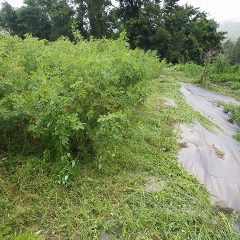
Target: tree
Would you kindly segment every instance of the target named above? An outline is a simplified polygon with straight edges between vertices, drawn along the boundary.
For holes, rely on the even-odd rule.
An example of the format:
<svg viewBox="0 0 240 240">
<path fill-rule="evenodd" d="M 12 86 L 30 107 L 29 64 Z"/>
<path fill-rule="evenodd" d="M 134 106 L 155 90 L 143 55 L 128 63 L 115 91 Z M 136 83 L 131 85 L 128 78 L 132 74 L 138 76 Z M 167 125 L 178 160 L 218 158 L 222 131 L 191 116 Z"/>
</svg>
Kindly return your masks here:
<svg viewBox="0 0 240 240">
<path fill-rule="evenodd" d="M 200 11 L 200 10 L 188 5 L 182 6 L 178 6 L 178 0 L 153 1 L 147 0 L 119 0 L 119 9 L 117 9 L 118 16 L 127 32 L 127 37 L 132 48 L 141 47 L 139 48 L 157 50 L 160 57 L 164 58 L 173 63 L 192 61 L 199 63 L 203 63 L 203 55 L 211 50 L 219 51 L 221 48 L 221 42 L 224 37 L 223 33 L 217 32 L 218 24 L 213 20 L 209 20 L 206 13 Z"/>
<path fill-rule="evenodd" d="M 71 38 L 71 25 L 74 12 L 70 6 L 67 0 L 25 0 L 24 3 L 25 5 L 20 8 L 16 9 L 12 8 L 7 2 L 4 3 L 0 13 L 0 23 L 2 27 L 8 30 L 12 34 L 16 34 L 22 37 L 27 33 L 30 33 L 34 36 L 41 38 L 45 38 L 51 40 L 55 40 L 61 36 L 66 36 Z"/>
<path fill-rule="evenodd" d="M 51 4 L 50 8 L 48 8 L 48 14 L 50 18 L 51 28 L 50 40 L 55 40 L 62 36 L 70 37 L 68 38 L 72 39 L 72 37 L 71 26 L 73 22 L 73 17 L 75 13 L 71 6 L 69 4 L 67 0 L 53 0 Z"/>
<path fill-rule="evenodd" d="M 17 17 L 16 24 L 17 22 L 18 32 L 19 37 L 23 37 L 26 33 L 30 33 L 34 36 L 41 38 L 49 39 L 49 36 L 51 32 L 51 25 L 47 15 L 36 5 L 32 5 L 28 6 L 24 6 L 16 10 Z"/>
<path fill-rule="evenodd" d="M 6 2 L 2 3 L 2 7 L 0 13 L 0 26 L 4 29 L 11 34 L 18 34 L 17 19 L 17 15 L 15 10 L 9 3 L 5 1 Z"/>
<path fill-rule="evenodd" d="M 111 9 L 112 5 L 110 0 L 76 0 L 75 3 L 77 6 L 77 19 L 79 20 L 80 30 L 80 31 L 84 33 L 85 36 L 90 35 L 96 38 L 108 37 L 112 37 L 113 36 L 114 20 Z M 88 34 L 86 34 L 86 31 L 88 31 Z"/>
<path fill-rule="evenodd" d="M 233 56 L 234 60 L 234 64 L 240 64 L 240 37 L 239 37 L 236 42 L 234 48 Z"/>
<path fill-rule="evenodd" d="M 10 34 L 16 34 L 22 37 L 27 33 L 31 33 L 34 36 L 51 40 L 55 40 L 61 36 L 65 36 L 73 40 L 71 24 L 76 26 L 84 38 L 88 38 L 92 36 L 96 38 L 114 38 L 122 29 L 126 30 L 130 46 L 134 49 L 138 47 L 147 50 L 156 50 L 161 58 L 165 58 L 170 62 L 175 63 L 192 61 L 202 64 L 205 54 L 210 51 L 218 52 L 222 47 L 221 42 L 224 38 L 224 33 L 217 31 L 219 25 L 213 20 L 208 18 L 207 14 L 189 5 L 181 6 L 178 4 L 179 0 L 116 0 L 118 1 L 105 0 L 25 0 L 25 6 L 17 9 L 12 8 L 10 4 L 4 3 L 3 7 L 0 12 L 0 27 L 7 29 Z"/>
<path fill-rule="evenodd" d="M 223 44 L 223 50 L 226 56 L 227 56 L 228 62 L 231 65 L 235 63 L 234 54 L 235 43 L 229 39 Z"/>
</svg>

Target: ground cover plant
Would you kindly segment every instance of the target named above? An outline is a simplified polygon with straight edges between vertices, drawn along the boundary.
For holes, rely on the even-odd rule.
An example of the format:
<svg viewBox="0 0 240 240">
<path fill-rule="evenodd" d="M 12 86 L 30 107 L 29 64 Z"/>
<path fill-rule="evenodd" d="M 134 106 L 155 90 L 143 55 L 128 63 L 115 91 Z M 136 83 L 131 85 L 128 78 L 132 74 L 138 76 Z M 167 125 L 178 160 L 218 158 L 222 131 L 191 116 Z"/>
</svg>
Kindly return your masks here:
<svg viewBox="0 0 240 240">
<path fill-rule="evenodd" d="M 238 239 L 231 225 L 231 219 L 212 208 L 207 191 L 194 177 L 189 175 L 177 162 L 177 155 L 179 148 L 176 139 L 176 132 L 173 126 L 180 122 L 192 122 L 197 120 L 204 124 L 208 124 L 207 120 L 188 106 L 179 91 L 179 86 L 176 80 L 177 75 L 169 68 L 162 70 L 159 78 L 147 81 L 144 86 L 148 94 L 147 100 L 141 107 L 135 105 L 131 106 L 132 113 L 129 117 L 129 124 L 123 124 L 122 138 L 105 138 L 98 147 L 101 153 L 98 157 L 90 157 L 78 167 L 74 179 L 66 185 L 59 184 L 52 172 L 52 161 L 45 162 L 43 157 L 28 152 L 24 154 L 11 151 L 1 151 L 0 164 L 0 225 L 11 227 L 16 232 L 26 232 L 31 228 L 45 239 L 102 239 L 106 238 L 141 239 Z M 172 107 L 165 104 L 166 99 L 173 99 L 176 103 L 176 107 Z M 159 190 L 155 191 L 148 190 L 151 183 L 157 184 Z M 128 108 L 122 112 L 129 112 Z"/>
</svg>

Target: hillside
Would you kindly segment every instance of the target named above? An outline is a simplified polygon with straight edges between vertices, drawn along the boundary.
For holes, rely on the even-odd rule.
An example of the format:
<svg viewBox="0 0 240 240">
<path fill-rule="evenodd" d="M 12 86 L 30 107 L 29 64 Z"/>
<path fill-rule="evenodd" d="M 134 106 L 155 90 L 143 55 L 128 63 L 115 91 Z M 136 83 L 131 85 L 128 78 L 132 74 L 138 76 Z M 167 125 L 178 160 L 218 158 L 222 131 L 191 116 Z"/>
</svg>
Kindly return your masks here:
<svg viewBox="0 0 240 240">
<path fill-rule="evenodd" d="M 221 22 L 219 29 L 222 31 L 228 32 L 228 37 L 233 40 L 236 40 L 240 35 L 240 22 L 223 22 L 222 24 Z"/>
<path fill-rule="evenodd" d="M 185 65 L 178 70 L 164 62 L 160 63 L 154 54 L 139 49 L 131 50 L 123 37 L 116 40 L 87 40 L 79 39 L 75 44 L 64 38 L 51 43 L 30 36 L 22 40 L 16 37 L 2 36 L 0 40 L 1 51 L 0 100 L 0 185 L 0 240 L 7 240 L 58 240 L 91 240 L 122 239 L 129 240 L 158 239 L 181 240 L 189 239 L 214 240 L 236 240 L 237 236 L 231 225 L 231 216 L 220 213 L 211 205 L 210 196 L 205 187 L 201 184 L 177 162 L 179 150 L 188 146 L 177 141 L 178 131 L 175 127 L 182 123 L 199 123 L 209 128 L 213 125 L 209 120 L 189 106 L 181 94 L 179 82 L 187 78 L 180 70 L 186 66 L 188 71 L 196 68 L 201 70 L 200 66 Z"/>
</svg>

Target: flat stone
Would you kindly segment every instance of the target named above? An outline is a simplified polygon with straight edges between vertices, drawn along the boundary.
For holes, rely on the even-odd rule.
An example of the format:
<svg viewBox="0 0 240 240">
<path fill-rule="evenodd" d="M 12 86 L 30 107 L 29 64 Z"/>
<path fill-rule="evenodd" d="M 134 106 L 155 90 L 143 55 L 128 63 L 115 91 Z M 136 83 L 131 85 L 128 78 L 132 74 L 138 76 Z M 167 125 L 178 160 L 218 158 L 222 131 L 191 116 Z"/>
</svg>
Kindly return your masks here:
<svg viewBox="0 0 240 240">
<path fill-rule="evenodd" d="M 227 214 L 232 214 L 234 210 L 233 208 L 229 207 L 229 205 L 226 201 L 220 200 L 221 201 L 217 201 L 215 204 L 215 208 L 220 211 Z"/>
<path fill-rule="evenodd" d="M 212 196 L 211 199 L 214 205 L 217 201 L 216 208 L 220 211 L 230 213 L 234 210 L 240 212 L 240 156 L 239 152 L 240 148 L 240 143 L 231 137 L 236 134 L 239 130 L 236 124 L 231 124 L 228 120 L 230 116 L 224 113 L 221 108 L 217 107 L 213 102 L 221 101 L 222 102 L 236 104 L 240 105 L 240 103 L 236 102 L 235 100 L 207 90 L 202 88 L 197 87 L 190 84 L 182 84 L 181 90 L 188 104 L 201 114 L 210 118 L 210 119 L 216 126 L 213 131 L 211 131 L 198 122 L 191 124 L 179 124 L 178 127 L 181 136 L 179 141 L 180 143 L 187 142 L 187 148 L 181 148 L 179 154 L 179 163 L 191 174 L 197 177 L 200 183 L 204 184 Z M 225 202 L 219 202 L 219 200 L 224 200 Z"/>
<path fill-rule="evenodd" d="M 146 183 L 144 187 L 144 191 L 149 192 L 159 192 L 163 190 L 166 185 L 166 182 L 157 178 L 158 177 L 153 176 L 149 176 L 145 178 Z"/>
<path fill-rule="evenodd" d="M 167 98 L 163 98 L 163 102 L 165 106 L 174 107 L 174 108 L 178 106 L 177 105 L 175 101 L 176 100 L 174 100 Z"/>
<path fill-rule="evenodd" d="M 116 240 L 117 239 L 113 234 L 106 232 L 102 232 L 100 235 L 100 240 Z"/>
<path fill-rule="evenodd" d="M 118 227 L 114 227 L 111 231 L 103 231 L 100 235 L 99 239 L 102 240 L 114 240 L 121 239 L 120 236 L 120 229 Z"/>
</svg>

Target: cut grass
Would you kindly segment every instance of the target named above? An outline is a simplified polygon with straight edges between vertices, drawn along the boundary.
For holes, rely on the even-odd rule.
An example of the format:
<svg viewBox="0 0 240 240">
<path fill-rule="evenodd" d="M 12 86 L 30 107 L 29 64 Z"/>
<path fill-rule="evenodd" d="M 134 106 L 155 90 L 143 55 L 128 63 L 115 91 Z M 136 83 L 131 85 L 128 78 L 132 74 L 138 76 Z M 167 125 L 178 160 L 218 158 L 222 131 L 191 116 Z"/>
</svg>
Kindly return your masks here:
<svg viewBox="0 0 240 240">
<path fill-rule="evenodd" d="M 178 147 L 174 125 L 180 122 L 191 122 L 198 120 L 206 125 L 210 122 L 193 110 L 186 104 L 179 91 L 179 85 L 169 77 L 169 72 L 157 79 L 148 85 L 149 97 L 143 109 L 137 109 L 124 139 L 114 142 L 104 142 L 101 150 L 100 157 L 87 163 L 82 163 L 79 167 L 79 173 L 74 181 L 68 186 L 57 185 L 55 176 L 50 173 L 49 167 L 42 163 L 41 159 L 35 157 L 13 156 L 5 153 L 0 159 L 0 225 L 9 226 L 18 232 L 33 229 L 40 232 L 45 239 L 98 239 L 104 236 L 115 236 L 125 240 L 132 239 L 144 240 L 149 239 L 238 239 L 231 225 L 229 217 L 215 211 L 210 203 L 209 196 L 204 186 L 186 172 L 177 162 Z M 147 176 L 164 182 L 164 188 L 159 192 L 148 192 L 144 191 Z M 175 100 L 177 107 L 164 106 L 161 102 L 163 97 Z"/>
</svg>

